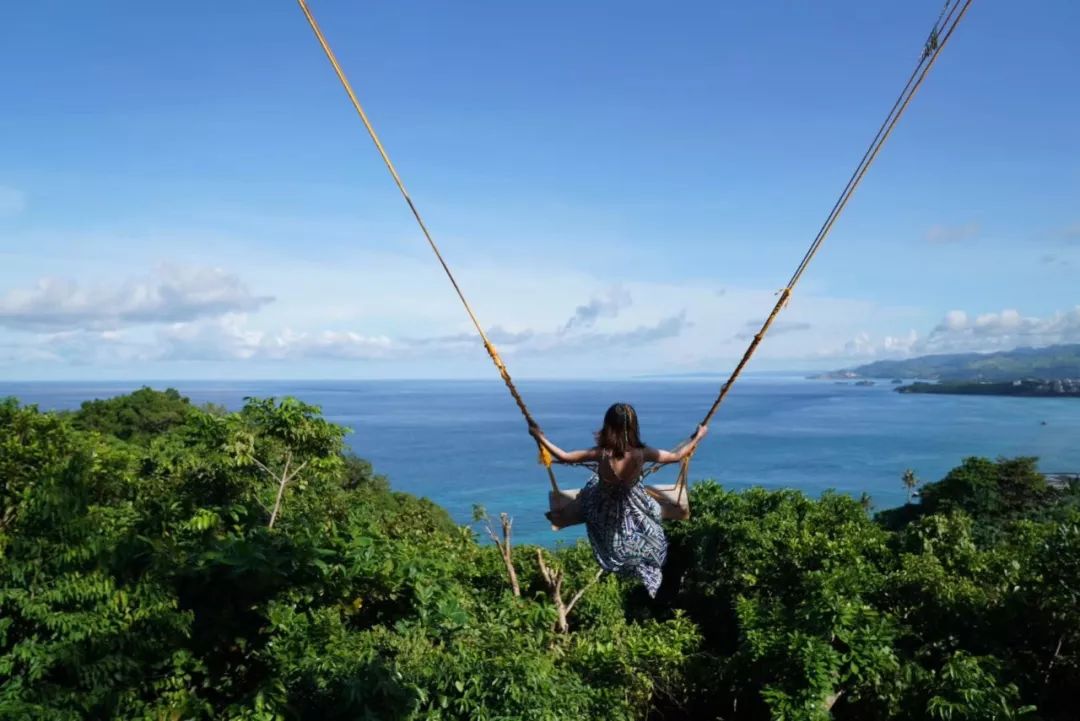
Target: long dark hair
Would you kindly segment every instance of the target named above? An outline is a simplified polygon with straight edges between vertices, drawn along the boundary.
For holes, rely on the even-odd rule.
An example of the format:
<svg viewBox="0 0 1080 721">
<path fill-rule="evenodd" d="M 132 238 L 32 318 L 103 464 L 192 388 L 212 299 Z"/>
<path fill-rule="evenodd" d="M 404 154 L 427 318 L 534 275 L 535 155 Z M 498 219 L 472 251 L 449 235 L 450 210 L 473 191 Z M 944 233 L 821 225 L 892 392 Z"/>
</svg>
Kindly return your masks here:
<svg viewBox="0 0 1080 721">
<path fill-rule="evenodd" d="M 605 414 L 603 426 L 596 434 L 596 443 L 598 448 L 610 451 L 615 458 L 621 458 L 631 449 L 645 447 L 640 438 L 637 413 L 632 406 L 626 403 L 616 403 L 609 408 Z"/>
</svg>

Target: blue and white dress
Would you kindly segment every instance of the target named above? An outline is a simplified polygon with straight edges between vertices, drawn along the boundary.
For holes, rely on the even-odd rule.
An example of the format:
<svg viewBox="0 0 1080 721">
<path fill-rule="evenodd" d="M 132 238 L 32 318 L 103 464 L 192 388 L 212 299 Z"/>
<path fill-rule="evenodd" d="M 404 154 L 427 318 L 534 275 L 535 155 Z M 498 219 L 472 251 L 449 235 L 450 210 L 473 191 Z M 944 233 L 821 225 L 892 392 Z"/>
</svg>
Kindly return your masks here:
<svg viewBox="0 0 1080 721">
<path fill-rule="evenodd" d="M 637 576 L 641 578 L 650 596 L 654 597 L 661 583 L 663 566 L 667 553 L 667 541 L 661 523 L 661 510 L 658 502 L 646 493 L 641 478 L 632 483 L 607 482 L 594 475 L 580 493 L 589 539 L 597 562 L 606 571 L 626 576 Z"/>
</svg>

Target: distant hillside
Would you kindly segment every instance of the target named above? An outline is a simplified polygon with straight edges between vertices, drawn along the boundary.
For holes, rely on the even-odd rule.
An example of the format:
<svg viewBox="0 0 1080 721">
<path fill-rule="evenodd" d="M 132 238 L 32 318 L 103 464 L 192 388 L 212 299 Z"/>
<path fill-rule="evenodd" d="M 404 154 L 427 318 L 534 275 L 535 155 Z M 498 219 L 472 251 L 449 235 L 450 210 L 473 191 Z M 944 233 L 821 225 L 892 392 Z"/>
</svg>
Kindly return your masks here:
<svg viewBox="0 0 1080 721">
<path fill-rule="evenodd" d="M 1046 380 L 1080 379 L 1080 343 L 1034 348 L 1020 348 L 1004 352 L 932 355 L 903 360 L 883 360 L 849 369 L 820 374 L 818 378 L 845 379 L 890 379 L 894 378 L 951 381 L 976 381 L 1003 382 L 1026 378 L 1036 378 Z"/>
<path fill-rule="evenodd" d="M 1030 397 L 1080 397 L 1080 381 L 1069 379 L 1046 380 L 1038 379 L 1030 379 L 999 382 L 981 381 L 966 382 L 946 381 L 936 383 L 918 382 L 896 388 L 899 393 L 963 395 L 984 395 Z"/>
</svg>

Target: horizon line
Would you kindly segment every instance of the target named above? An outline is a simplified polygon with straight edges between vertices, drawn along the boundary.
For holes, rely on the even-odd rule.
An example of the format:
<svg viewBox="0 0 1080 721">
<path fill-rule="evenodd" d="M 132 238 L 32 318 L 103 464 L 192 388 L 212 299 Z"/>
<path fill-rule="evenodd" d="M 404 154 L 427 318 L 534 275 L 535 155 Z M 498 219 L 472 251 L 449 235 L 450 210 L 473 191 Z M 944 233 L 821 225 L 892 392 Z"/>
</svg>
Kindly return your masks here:
<svg viewBox="0 0 1080 721">
<path fill-rule="evenodd" d="M 412 376 L 408 377 L 282 377 L 182 377 L 82 378 L 10 378 L 0 379 L 0 386 L 30 383 L 145 383 L 208 382 L 428 382 L 501 382 L 498 377 L 467 376 L 463 377 Z M 614 377 L 580 376 L 516 376 L 514 381 L 531 382 L 611 382 L 677 380 L 716 380 L 727 377 L 729 373 L 703 371 L 699 373 L 690 372 L 667 374 L 642 374 Z M 809 369 L 788 369 L 784 370 L 768 370 L 744 371 L 746 377 L 788 375 L 802 375 L 822 372 Z"/>
</svg>

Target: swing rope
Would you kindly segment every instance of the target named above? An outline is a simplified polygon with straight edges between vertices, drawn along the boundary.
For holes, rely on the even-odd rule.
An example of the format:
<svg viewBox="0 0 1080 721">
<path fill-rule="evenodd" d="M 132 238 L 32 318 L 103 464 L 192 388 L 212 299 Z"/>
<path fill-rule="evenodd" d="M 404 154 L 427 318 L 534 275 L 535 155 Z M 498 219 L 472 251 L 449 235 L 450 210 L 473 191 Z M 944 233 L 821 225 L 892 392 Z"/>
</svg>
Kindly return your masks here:
<svg viewBox="0 0 1080 721">
<path fill-rule="evenodd" d="M 513 381 L 505 364 L 493 343 L 489 339 L 428 229 L 389 156 L 321 29 L 310 10 L 305 0 L 297 0 L 300 7 L 331 65 L 411 212 L 459 298 L 483 343 L 484 347 L 527 423 L 531 427 L 537 425 Z M 540 462 L 546 467 L 552 488 L 555 492 L 559 490 L 552 466 L 552 458 L 548 450 L 537 441 Z"/>
<path fill-rule="evenodd" d="M 853 172 L 839 197 L 785 287 L 779 291 L 777 301 L 703 418 L 701 425 L 708 425 L 780 313 L 787 305 L 795 288 L 889 137 L 973 1 L 947 0 L 926 41 L 920 59 L 900 94 Z M 481 339 L 486 350 L 530 428 L 537 425 L 515 385 L 504 362 L 474 313 L 410 196 L 305 0 L 297 1 L 308 22 L 423 234 L 452 285 Z M 697 448 L 695 444 L 681 462 L 676 484 L 680 504 L 687 485 L 690 461 Z M 553 491 L 559 493 L 550 453 L 538 442 L 539 460 L 546 468 Z M 644 476 L 659 470 L 660 464 L 655 464 L 644 470 Z M 679 444 L 678 450 L 694 441 L 686 440 Z"/>
<path fill-rule="evenodd" d="M 909 79 L 849 179 L 846 185 L 787 284 L 779 292 L 779 298 L 729 377 L 723 386 L 700 424 L 708 425 L 777 317 L 789 301 L 794 289 L 823 243 L 918 90 L 971 4 L 973 0 L 966 0 L 961 6 L 957 0 L 947 0 L 945 7 L 931 31 L 920 58 Z M 696 450 L 696 445 L 683 460 L 678 479 L 678 499 L 680 503 L 687 481 L 689 462 Z M 655 463 L 644 472 L 649 475 L 661 467 Z"/>
</svg>

